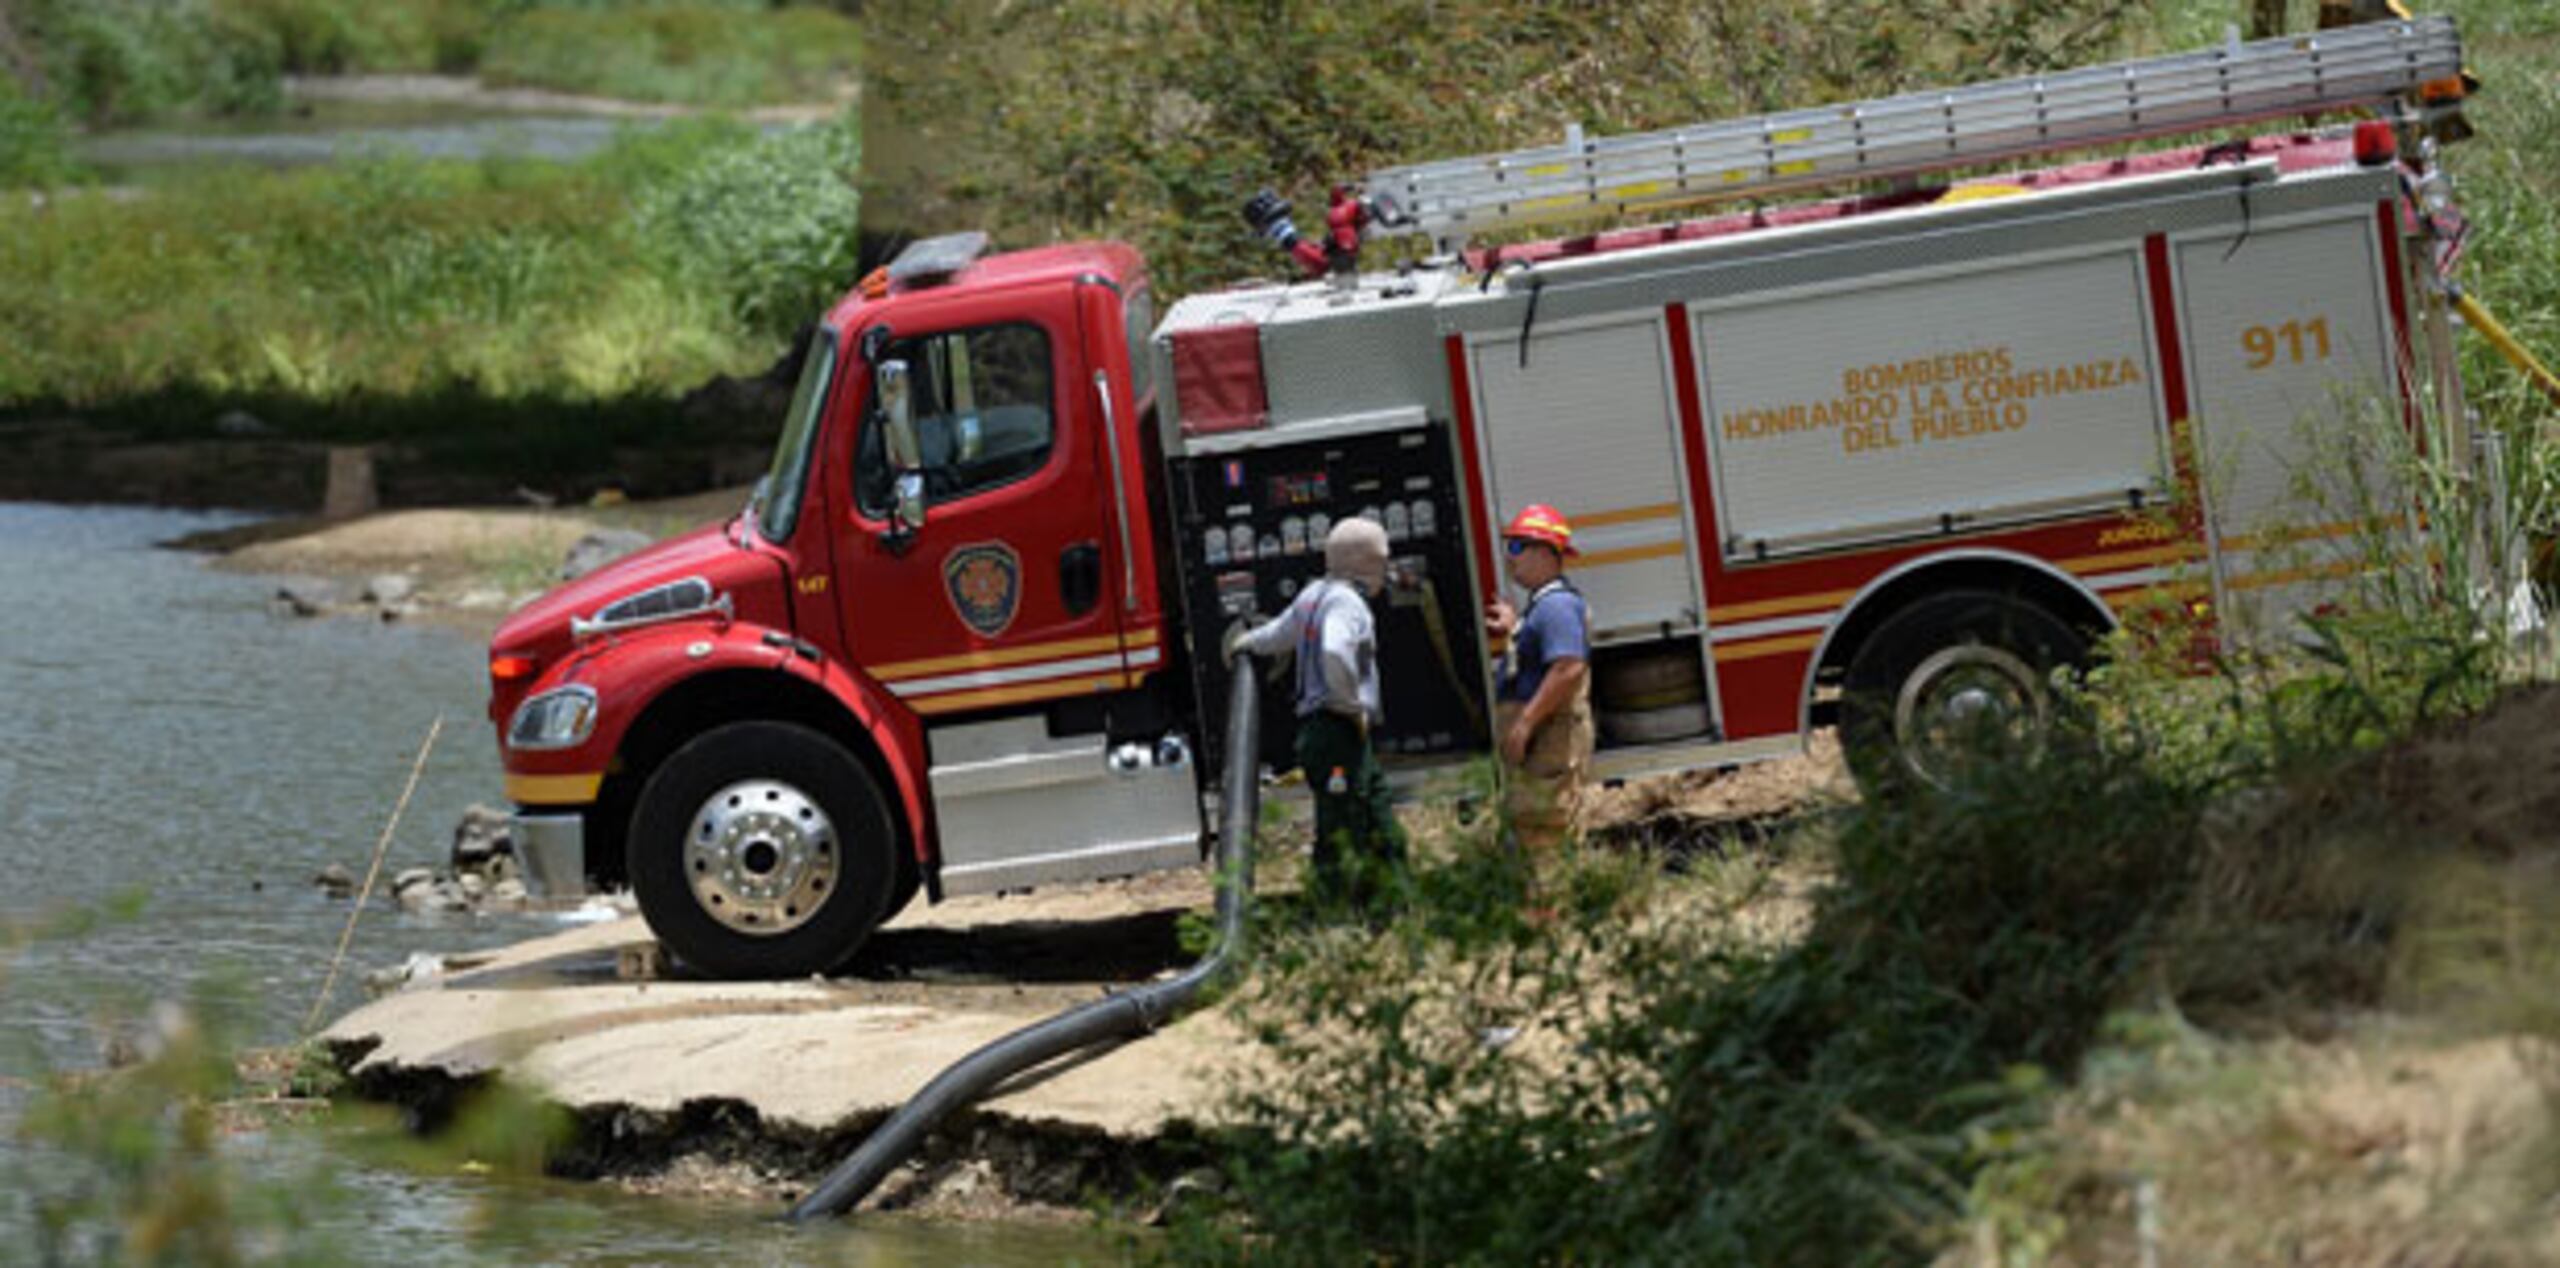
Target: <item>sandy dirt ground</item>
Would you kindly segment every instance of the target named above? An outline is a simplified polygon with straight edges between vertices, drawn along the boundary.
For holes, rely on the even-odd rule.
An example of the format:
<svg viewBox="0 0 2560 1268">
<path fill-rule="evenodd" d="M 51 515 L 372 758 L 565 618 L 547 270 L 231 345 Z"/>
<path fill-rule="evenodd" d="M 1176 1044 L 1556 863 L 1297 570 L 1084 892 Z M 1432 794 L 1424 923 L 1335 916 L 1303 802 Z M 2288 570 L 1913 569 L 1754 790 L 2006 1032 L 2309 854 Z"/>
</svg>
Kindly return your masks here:
<svg viewBox="0 0 2560 1268">
<path fill-rule="evenodd" d="M 494 629 L 505 614 L 559 582 L 561 564 L 576 541 L 602 529 L 628 529 L 659 538 L 724 519 L 746 503 L 746 489 L 724 489 L 683 498 L 601 507 L 553 508 L 443 508 L 388 511 L 340 522 L 305 519 L 269 521 L 173 543 L 215 553 L 214 566 L 231 571 L 274 575 L 282 585 L 303 584 L 330 614 L 379 617 L 380 606 L 361 602 L 362 589 L 374 576 L 402 576 L 415 587 L 397 615 L 442 621 L 484 631 Z"/>
</svg>

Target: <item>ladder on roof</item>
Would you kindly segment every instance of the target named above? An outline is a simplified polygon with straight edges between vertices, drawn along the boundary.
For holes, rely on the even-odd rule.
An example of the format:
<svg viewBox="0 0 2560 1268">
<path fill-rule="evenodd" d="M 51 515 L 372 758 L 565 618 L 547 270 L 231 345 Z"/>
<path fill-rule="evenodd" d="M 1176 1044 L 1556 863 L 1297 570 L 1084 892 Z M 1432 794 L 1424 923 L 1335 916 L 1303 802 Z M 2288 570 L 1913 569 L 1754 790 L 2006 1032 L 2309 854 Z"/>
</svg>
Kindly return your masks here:
<svg viewBox="0 0 2560 1268">
<path fill-rule="evenodd" d="M 1444 243 L 1468 233 L 1602 215 L 1635 213 L 1679 203 L 1755 196 L 1850 180 L 1888 179 L 2062 149 L 2111 144 L 2284 116 L 2379 104 L 2462 71 L 2461 45 L 2451 17 L 2375 23 L 1968 86 L 1591 140 L 1571 128 L 1563 144 L 1382 169 L 1370 174 L 1365 190 L 1405 218 L 1387 231 L 1424 233 Z"/>
</svg>

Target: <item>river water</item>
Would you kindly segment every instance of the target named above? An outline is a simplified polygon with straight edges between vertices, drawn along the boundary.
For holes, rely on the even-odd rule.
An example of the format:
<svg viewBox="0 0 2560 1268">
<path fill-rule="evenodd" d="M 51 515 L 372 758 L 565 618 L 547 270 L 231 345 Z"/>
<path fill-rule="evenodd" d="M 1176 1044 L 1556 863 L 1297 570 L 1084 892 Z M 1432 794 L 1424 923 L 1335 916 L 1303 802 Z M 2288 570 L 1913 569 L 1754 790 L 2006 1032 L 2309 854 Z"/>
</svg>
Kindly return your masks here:
<svg viewBox="0 0 2560 1268">
<path fill-rule="evenodd" d="M 73 156 L 117 181 L 155 170 L 246 164 L 268 167 L 293 167 L 391 155 L 433 160 L 475 160 L 495 155 L 567 162 L 589 157 L 608 147 L 624 132 L 666 126 L 668 119 L 476 110 L 444 103 L 319 101 L 305 104 L 293 115 L 232 120 L 215 119 L 105 131 L 77 138 Z M 789 125 L 764 122 L 758 130 L 772 133 Z"/>
<path fill-rule="evenodd" d="M 453 629 L 341 619 L 299 620 L 269 611 L 274 579 L 224 573 L 154 543 L 242 519 L 221 514 L 0 504 L 0 928 L 23 928 L 73 912 L 104 913 L 84 931 L 0 952 L 0 1247 L 25 1247 L 31 1213 L 20 1177 L 47 1171 L 15 1138 L 27 1097 L 51 1075 L 97 1067 L 109 1035 L 125 1033 L 160 1000 L 186 1001 L 200 984 L 229 986 L 221 1018 L 248 1047 L 292 1042 L 319 992 L 349 909 L 307 884 L 318 868 L 336 862 L 360 877 L 423 740 L 439 715 L 445 726 L 390 846 L 385 871 L 445 863 L 452 825 L 473 801 L 496 801 L 499 773 L 486 717 L 483 645 Z M 808 1232 L 781 1229 L 764 1209 L 631 1197 L 594 1186 L 514 1183 L 358 1159 L 311 1131 L 244 1135 L 229 1150 L 243 1174 L 271 1178 L 324 1168 L 347 1190 L 305 1212 L 334 1257 L 353 1262 L 523 1262 L 611 1264 L 691 1261 L 1041 1264 L 1108 1255 L 1089 1230 L 947 1226 L 882 1217 Z M 405 917 L 378 896 L 359 926 L 344 974 L 323 1015 L 333 1017 L 363 997 L 353 978 L 418 951 L 451 952 L 500 945 L 559 928 L 553 915 Z"/>
</svg>

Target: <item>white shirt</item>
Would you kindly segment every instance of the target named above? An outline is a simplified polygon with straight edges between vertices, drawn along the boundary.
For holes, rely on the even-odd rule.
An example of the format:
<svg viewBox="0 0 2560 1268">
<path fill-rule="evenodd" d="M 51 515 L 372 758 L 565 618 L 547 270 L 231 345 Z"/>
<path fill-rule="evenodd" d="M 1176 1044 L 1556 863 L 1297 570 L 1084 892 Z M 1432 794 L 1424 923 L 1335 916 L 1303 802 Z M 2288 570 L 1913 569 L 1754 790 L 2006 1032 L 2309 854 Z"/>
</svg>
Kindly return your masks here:
<svg viewBox="0 0 2560 1268">
<path fill-rule="evenodd" d="M 1303 718 L 1321 710 L 1376 722 L 1382 719 L 1374 640 L 1374 621 L 1368 605 L 1353 584 L 1328 578 L 1304 589 L 1284 612 L 1248 633 L 1246 643 L 1258 655 L 1298 660 L 1296 714 Z M 1313 657 L 1299 658 L 1302 646 L 1316 651 Z"/>
</svg>

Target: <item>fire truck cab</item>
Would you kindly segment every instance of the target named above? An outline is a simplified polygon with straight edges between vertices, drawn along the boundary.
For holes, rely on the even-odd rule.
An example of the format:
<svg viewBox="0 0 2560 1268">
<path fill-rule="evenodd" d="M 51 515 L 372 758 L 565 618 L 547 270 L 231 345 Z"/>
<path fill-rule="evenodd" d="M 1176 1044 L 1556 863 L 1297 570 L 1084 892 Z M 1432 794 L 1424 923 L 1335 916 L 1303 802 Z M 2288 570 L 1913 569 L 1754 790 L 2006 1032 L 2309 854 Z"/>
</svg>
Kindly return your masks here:
<svg viewBox="0 0 2560 1268">
<path fill-rule="evenodd" d="M 1415 266 L 1191 295 L 1159 315 L 1137 253 L 1107 242 L 989 255 L 977 234 L 923 242 L 830 310 L 813 338 L 770 473 L 738 517 L 620 561 L 517 612 L 491 643 L 492 697 L 523 854 L 549 890 L 628 882 L 664 943 L 715 976 L 824 972 L 922 888 L 939 898 L 1196 865 L 1204 855 L 1229 671 L 1215 651 L 1228 624 L 1277 610 L 1320 571 L 1324 532 L 1345 515 L 1378 519 L 1396 555 L 1378 610 L 1386 720 L 1374 737 L 1393 765 L 1428 768 L 1484 752 L 1493 657 L 1478 616 L 1499 585 L 1493 526 L 1528 501 L 1562 507 L 1585 547 L 1574 574 L 1592 604 L 1606 778 L 1725 765 L 1795 751 L 1832 705 L 1863 777 L 1930 782 L 1944 734 L 1987 717 L 2032 731 L 2048 708 L 2047 673 L 2082 658 L 2125 609 L 2162 595 L 2279 622 L 2352 561 L 2323 551 L 2366 523 L 2295 500 L 2323 441 L 2374 408 L 2415 424 L 2426 395 L 2458 460 L 2471 452 L 2440 303 L 2446 204 L 2413 117 L 1487 250 L 1443 249 Z M 2449 24 L 2391 24 L 2303 69 L 2319 93 L 2371 103 L 2460 61 Z M 1372 177 L 1445 226 L 1517 220 L 1531 201 L 1499 182 L 1566 168 L 1535 154 L 1512 166 Z M 1700 181 L 1781 185 L 1832 175 L 1785 151 L 1855 111 L 1758 122 L 1758 168 L 1699 171 Z M 2050 149 L 2004 114 L 1973 157 Z M 2239 112 L 2225 83 L 2223 115 L 2292 113 L 2333 99 L 2275 93 Z M 2105 107 L 2176 115 L 2165 61 L 2151 101 Z M 2318 59 L 2281 41 L 2246 47 L 2272 67 Z M 1842 152 L 1887 171 L 1868 119 Z M 1955 108 L 1932 96 L 1935 157 L 1943 167 Z M 2368 49 L 2384 70 L 2362 88 L 2345 57 Z M 1607 153 L 1574 139 L 1586 191 Z M 2121 67 L 2090 70 L 2121 97 L 2138 78 Z"/>
</svg>

